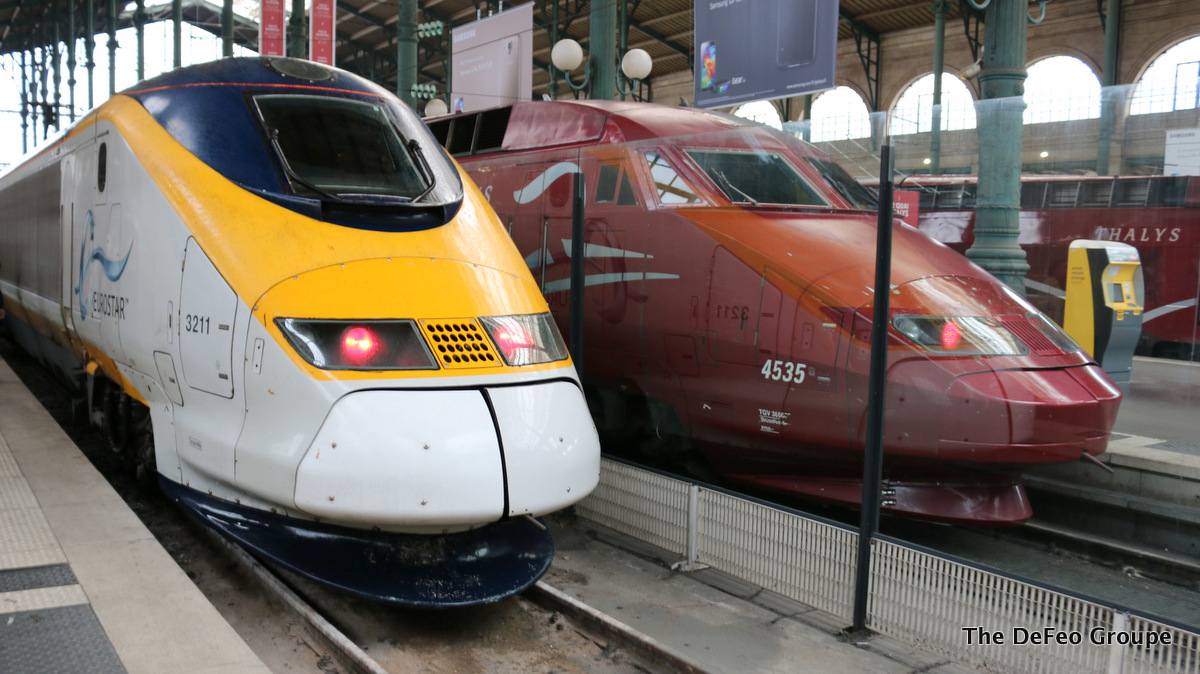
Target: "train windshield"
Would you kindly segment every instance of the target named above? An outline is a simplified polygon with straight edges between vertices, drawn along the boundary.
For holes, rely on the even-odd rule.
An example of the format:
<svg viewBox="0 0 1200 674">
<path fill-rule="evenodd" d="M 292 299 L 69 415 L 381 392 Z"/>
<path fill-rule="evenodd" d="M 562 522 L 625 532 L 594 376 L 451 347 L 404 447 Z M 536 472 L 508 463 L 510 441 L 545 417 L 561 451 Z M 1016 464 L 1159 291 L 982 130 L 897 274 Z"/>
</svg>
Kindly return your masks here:
<svg viewBox="0 0 1200 674">
<path fill-rule="evenodd" d="M 852 177 L 848 172 L 835 162 L 816 158 L 808 158 L 810 164 L 834 190 L 855 208 L 865 210 L 877 210 L 877 197 L 873 190 L 864 186 Z"/>
<path fill-rule="evenodd" d="M 433 190 L 436 180 L 421 146 L 415 139 L 405 142 L 381 105 L 350 99 L 315 96 L 265 95 L 256 97 L 255 101 L 269 137 L 297 194 L 343 200 L 395 200 L 405 202 L 418 202 Z"/>
<path fill-rule="evenodd" d="M 740 204 L 806 206 L 827 206 L 828 204 L 819 191 L 815 190 L 781 154 L 756 151 L 737 151 L 692 149 L 684 151 L 707 175 L 731 202 Z"/>
</svg>

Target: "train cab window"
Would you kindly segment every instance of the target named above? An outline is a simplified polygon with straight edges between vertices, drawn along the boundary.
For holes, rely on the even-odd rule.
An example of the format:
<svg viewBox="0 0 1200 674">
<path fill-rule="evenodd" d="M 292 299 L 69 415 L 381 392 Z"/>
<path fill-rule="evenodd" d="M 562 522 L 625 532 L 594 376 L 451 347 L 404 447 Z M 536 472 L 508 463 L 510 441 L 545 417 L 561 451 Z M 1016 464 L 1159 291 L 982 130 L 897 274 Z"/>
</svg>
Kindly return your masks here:
<svg viewBox="0 0 1200 674">
<path fill-rule="evenodd" d="M 627 173 L 620 168 L 620 166 L 613 164 L 602 164 L 598 178 L 595 199 L 595 203 L 615 203 L 619 205 L 637 205 L 637 200 Z"/>
<path fill-rule="evenodd" d="M 863 185 L 852 177 L 844 168 L 835 162 L 828 160 L 813 158 L 809 158 L 808 162 L 826 182 L 844 199 L 854 208 L 865 210 L 875 210 L 877 206 L 877 195 L 873 190 Z M 922 210 L 927 210 L 926 206 L 922 205 Z"/>
<path fill-rule="evenodd" d="M 107 170 L 107 147 L 106 143 L 101 143 L 98 150 L 97 157 L 97 188 L 98 192 L 104 192 L 106 186 Z"/>
<path fill-rule="evenodd" d="M 268 134 L 296 194 L 332 198 L 378 197 L 418 201 L 434 187 L 433 173 L 424 152 L 415 141 L 406 143 L 381 107 L 372 103 L 340 98 L 286 95 L 256 96 L 255 101 Z"/>
<path fill-rule="evenodd" d="M 655 152 L 647 152 L 645 155 L 658 193 L 659 201 L 665 205 L 694 204 L 701 202 L 692 187 L 683 179 L 665 157 Z"/>
<path fill-rule="evenodd" d="M 684 151 L 705 173 L 729 200 L 736 204 L 806 206 L 827 206 L 827 202 L 818 191 L 809 185 L 799 173 L 784 157 L 777 153 L 745 151 L 707 150 L 692 149 Z"/>
</svg>

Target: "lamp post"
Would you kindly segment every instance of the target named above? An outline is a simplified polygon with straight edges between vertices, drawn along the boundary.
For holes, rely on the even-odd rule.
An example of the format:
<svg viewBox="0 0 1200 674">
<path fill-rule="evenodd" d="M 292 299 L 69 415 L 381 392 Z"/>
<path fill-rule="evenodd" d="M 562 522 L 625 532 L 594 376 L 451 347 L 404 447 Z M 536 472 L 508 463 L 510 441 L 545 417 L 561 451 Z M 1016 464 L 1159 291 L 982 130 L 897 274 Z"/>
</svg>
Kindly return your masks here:
<svg viewBox="0 0 1200 674">
<path fill-rule="evenodd" d="M 584 56 L 582 48 L 576 40 L 566 38 L 556 42 L 551 51 L 551 60 L 555 68 L 562 72 L 564 79 L 578 99 L 578 93 L 588 87 L 592 73 L 591 62 L 586 65 L 583 82 L 578 84 L 571 80 L 570 73 L 584 63 Z M 640 87 L 640 82 L 649 76 L 652 69 L 652 59 L 646 51 L 641 49 L 632 49 L 625 54 L 621 61 L 621 72 Z M 622 96 L 633 95 L 634 87 L 624 88 L 618 76 L 615 82 L 616 87 Z"/>
</svg>

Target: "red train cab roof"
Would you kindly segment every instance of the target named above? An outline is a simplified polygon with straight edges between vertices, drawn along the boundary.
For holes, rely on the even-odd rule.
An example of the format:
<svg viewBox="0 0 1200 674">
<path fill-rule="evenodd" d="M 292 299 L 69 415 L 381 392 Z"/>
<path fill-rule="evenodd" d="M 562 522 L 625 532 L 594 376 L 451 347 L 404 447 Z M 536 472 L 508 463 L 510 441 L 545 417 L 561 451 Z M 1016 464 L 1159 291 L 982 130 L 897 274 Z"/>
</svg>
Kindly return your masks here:
<svg viewBox="0 0 1200 674">
<path fill-rule="evenodd" d="M 630 142 L 648 139 L 761 127 L 757 124 L 728 114 L 693 108 L 644 103 L 594 100 L 567 100 L 563 101 L 530 101 L 473 113 L 462 113 L 426 121 L 435 136 L 455 157 L 501 151 L 510 152 L 557 146 L 591 144 L 602 142 Z"/>
</svg>

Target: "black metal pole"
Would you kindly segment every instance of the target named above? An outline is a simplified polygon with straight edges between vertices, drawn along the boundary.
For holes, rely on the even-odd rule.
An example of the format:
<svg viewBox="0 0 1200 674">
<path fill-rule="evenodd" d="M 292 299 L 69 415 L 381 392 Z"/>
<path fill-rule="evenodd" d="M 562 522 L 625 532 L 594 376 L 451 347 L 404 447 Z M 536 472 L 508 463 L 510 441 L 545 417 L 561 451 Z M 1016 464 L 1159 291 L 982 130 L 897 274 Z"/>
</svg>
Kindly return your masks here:
<svg viewBox="0 0 1200 674">
<path fill-rule="evenodd" d="M 886 380 L 893 208 L 893 192 L 891 146 L 886 144 L 880 147 L 881 167 L 878 212 L 875 288 L 872 321 L 867 420 L 863 476 L 862 506 L 859 533 L 852 631 L 858 633 L 865 631 L 870 575 L 871 541 L 878 530 L 882 474 L 883 423 Z"/>
<path fill-rule="evenodd" d="M 577 371 L 582 372 L 583 325 L 584 269 L 586 247 L 584 229 L 584 177 L 582 172 L 575 172 L 574 177 L 573 192 L 570 301 L 569 328 L 569 349 Z"/>
</svg>

